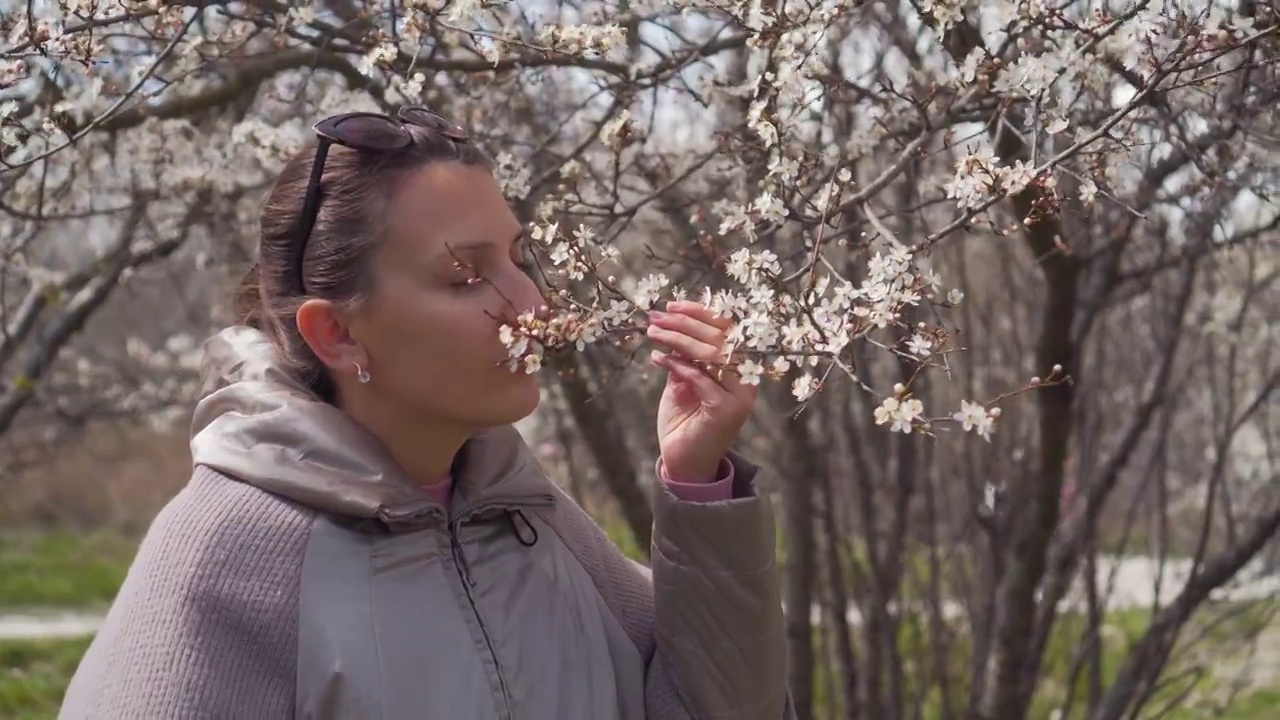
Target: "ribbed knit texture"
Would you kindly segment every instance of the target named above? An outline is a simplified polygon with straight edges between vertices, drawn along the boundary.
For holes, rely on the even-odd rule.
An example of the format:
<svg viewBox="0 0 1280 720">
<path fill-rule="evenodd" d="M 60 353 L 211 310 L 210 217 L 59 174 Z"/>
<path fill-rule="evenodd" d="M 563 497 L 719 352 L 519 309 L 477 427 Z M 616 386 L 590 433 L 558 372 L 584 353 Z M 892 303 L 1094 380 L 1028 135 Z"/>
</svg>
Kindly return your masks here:
<svg viewBox="0 0 1280 720">
<path fill-rule="evenodd" d="M 312 512 L 252 487 L 198 467 L 190 483 L 157 516 L 132 565 L 119 596 L 70 685 L 59 717 L 71 720 L 162 720 L 168 718 L 211 718 L 243 720 L 292 717 L 295 701 L 298 589 Z"/>
</svg>

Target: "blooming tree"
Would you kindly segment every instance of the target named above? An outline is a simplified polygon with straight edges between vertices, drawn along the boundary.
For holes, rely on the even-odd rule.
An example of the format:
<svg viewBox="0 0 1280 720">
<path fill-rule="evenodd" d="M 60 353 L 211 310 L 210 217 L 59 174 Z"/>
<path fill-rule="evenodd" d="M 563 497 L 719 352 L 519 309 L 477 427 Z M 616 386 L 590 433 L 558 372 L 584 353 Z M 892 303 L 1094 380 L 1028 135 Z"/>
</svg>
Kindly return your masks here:
<svg viewBox="0 0 1280 720">
<path fill-rule="evenodd" d="M 325 114 L 422 102 L 462 123 L 495 158 L 498 179 L 528 229 L 547 307 L 507 319 L 497 330 L 516 373 L 559 369 L 558 400 L 574 416 L 637 537 L 647 537 L 648 517 L 628 476 L 635 464 L 600 450 L 628 443 L 591 409 L 610 357 L 630 356 L 642 341 L 646 312 L 668 298 L 695 297 L 734 320 L 719 371 L 767 386 L 766 403 L 791 421 L 773 434 L 796 448 L 831 447 L 824 478 L 847 466 L 866 505 L 855 513 L 869 544 L 877 535 L 873 457 L 894 468 L 892 541 L 869 554 L 876 611 L 866 631 L 873 658 L 890 668 L 908 538 L 922 471 L 909 435 L 970 431 L 1015 463 L 1032 447 L 1036 483 L 1017 483 L 972 461 L 971 450 L 936 449 L 969 469 L 959 506 L 984 506 L 992 545 L 986 637 L 973 664 L 971 698 L 943 698 L 1002 720 L 1026 714 L 1058 608 L 1097 534 L 1103 507 L 1178 397 L 1214 418 L 1221 393 L 1173 393 L 1183 366 L 1198 366 L 1198 329 L 1255 337 L 1228 359 L 1233 372 L 1212 384 L 1245 394 L 1220 410 L 1233 419 L 1206 439 L 1217 484 L 1239 425 L 1270 439 L 1255 421 L 1276 381 L 1256 292 L 1275 276 L 1252 253 L 1276 233 L 1274 115 L 1280 29 L 1274 7 L 1252 2 L 1146 2 L 738 0 L 499 2 L 488 0 L 159 1 L 49 0 L 6 5 L 0 24 L 0 242 L 0 433 L 46 388 L 101 373 L 82 356 L 60 368 L 78 333 L 133 276 L 177 266 L 191 279 L 244 259 L 261 190 Z M 814 490 L 784 487 L 787 539 L 798 547 L 788 605 L 809 606 L 818 577 Z M 1149 698 L 1166 637 L 1153 633 L 1149 649 L 1089 703 L 1092 718 L 1113 719 Z M 1185 587 L 1201 600 L 1235 573 L 1276 530 L 1279 512 L 1264 504 L 1250 526 Z M 846 691 L 842 706 L 880 718 L 906 715 L 902 677 L 875 671 Z M 164 395 L 180 395 L 191 375 L 189 343 L 168 343 L 160 326 L 124 354 L 168 369 Z M 1173 328 L 1100 365 L 1121 369 L 1114 384 L 1087 365 L 1127 332 L 1125 323 Z M 846 407 L 887 431 L 894 452 L 862 448 Z M 799 659 L 813 656 L 807 623 L 791 634 Z M 1004 401 L 1030 391 L 1035 407 L 1022 413 Z M 804 659 L 793 665 L 793 686 L 810 687 Z M 1150 316 L 1119 307 L 1142 297 Z M 796 697 L 802 716 L 811 711 L 807 690 Z M 797 448 L 794 464 L 819 462 Z M 212 298 L 218 286 L 191 280 Z M 1084 492 L 1065 492 L 1077 474 Z M 120 402 L 147 404 L 131 391 Z"/>
</svg>

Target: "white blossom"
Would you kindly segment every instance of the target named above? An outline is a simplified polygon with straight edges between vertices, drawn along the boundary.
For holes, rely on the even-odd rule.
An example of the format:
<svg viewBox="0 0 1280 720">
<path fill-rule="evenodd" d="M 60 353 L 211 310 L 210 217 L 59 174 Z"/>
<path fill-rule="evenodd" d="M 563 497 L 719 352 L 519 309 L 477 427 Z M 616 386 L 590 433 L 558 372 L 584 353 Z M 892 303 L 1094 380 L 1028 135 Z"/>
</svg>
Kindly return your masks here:
<svg viewBox="0 0 1280 720">
<path fill-rule="evenodd" d="M 932 342 L 927 338 L 919 334 L 915 334 L 908 340 L 907 345 L 908 352 L 918 357 L 923 358 L 928 357 L 932 352 Z"/>
<path fill-rule="evenodd" d="M 660 291 L 670 285 L 666 274 L 658 273 L 648 275 L 639 282 L 636 292 L 632 300 L 639 308 L 647 310 L 653 307 L 660 297 Z"/>
<path fill-rule="evenodd" d="M 904 398 L 888 397 L 876 409 L 874 413 L 876 425 L 891 424 L 891 431 L 909 434 L 912 430 L 914 421 L 920 418 L 923 412 L 923 404 L 920 400 L 908 396 Z"/>
<path fill-rule="evenodd" d="M 963 400 L 959 411 L 953 414 L 953 420 L 959 423 L 964 431 L 971 431 L 989 441 L 995 418 L 983 405 L 967 400 Z"/>
<path fill-rule="evenodd" d="M 1079 188 L 1079 197 L 1082 203 L 1089 206 L 1095 202 L 1098 191 L 1098 187 L 1092 179 L 1086 178 L 1081 181 Z"/>
<path fill-rule="evenodd" d="M 792 389 L 792 394 L 798 401 L 802 402 L 812 397 L 817 388 L 817 381 L 810 373 L 805 373 L 793 380 Z"/>
<path fill-rule="evenodd" d="M 748 359 L 738 365 L 737 370 L 743 384 L 754 386 L 759 385 L 761 377 L 764 372 L 764 367 L 754 360 Z"/>
</svg>

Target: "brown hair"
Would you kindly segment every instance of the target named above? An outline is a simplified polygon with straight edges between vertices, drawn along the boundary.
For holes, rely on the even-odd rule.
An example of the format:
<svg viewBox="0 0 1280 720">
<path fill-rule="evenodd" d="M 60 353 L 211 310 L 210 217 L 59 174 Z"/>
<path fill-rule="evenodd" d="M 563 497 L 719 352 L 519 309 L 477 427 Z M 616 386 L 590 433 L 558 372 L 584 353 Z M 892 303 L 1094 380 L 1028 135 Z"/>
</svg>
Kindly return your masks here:
<svg viewBox="0 0 1280 720">
<path fill-rule="evenodd" d="M 240 324 L 260 329 L 271 338 L 288 370 L 326 401 L 335 401 L 335 386 L 325 367 L 303 339 L 296 324 L 296 312 L 306 299 L 319 298 L 341 303 L 357 303 L 367 295 L 371 279 L 367 268 L 387 229 L 382 221 L 400 180 L 410 173 L 438 162 L 456 162 L 473 166 L 493 167 L 490 159 L 474 145 L 454 142 L 434 132 L 406 124 L 415 141 L 406 149 L 383 153 L 359 152 L 337 145 L 330 146 L 321 182 L 322 196 L 316 221 L 307 241 L 301 268 L 305 289 L 298 287 L 296 267 L 297 234 L 317 145 L 314 141 L 288 161 L 260 209 L 258 258 L 245 275 L 234 296 L 233 309 Z"/>
</svg>

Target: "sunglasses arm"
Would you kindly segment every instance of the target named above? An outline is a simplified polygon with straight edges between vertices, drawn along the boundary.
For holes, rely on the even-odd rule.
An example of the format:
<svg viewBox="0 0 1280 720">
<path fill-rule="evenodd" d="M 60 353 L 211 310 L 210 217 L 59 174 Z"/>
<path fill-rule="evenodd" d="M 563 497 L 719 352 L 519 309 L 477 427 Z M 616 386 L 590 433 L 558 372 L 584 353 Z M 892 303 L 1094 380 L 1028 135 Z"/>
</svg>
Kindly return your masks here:
<svg viewBox="0 0 1280 720">
<path fill-rule="evenodd" d="M 293 245 L 296 255 L 292 264 L 296 271 L 296 283 L 299 290 L 305 294 L 305 285 L 303 273 L 303 263 L 309 237 L 316 221 L 321 192 L 321 180 L 331 142 L 329 138 L 321 137 L 318 142 L 304 201 L 303 211 L 300 217 L 301 223 Z"/>
</svg>

